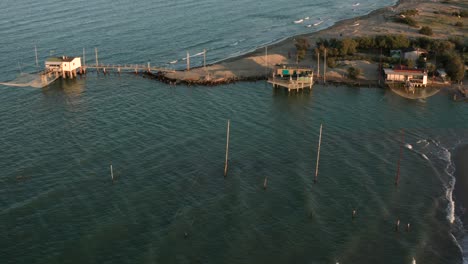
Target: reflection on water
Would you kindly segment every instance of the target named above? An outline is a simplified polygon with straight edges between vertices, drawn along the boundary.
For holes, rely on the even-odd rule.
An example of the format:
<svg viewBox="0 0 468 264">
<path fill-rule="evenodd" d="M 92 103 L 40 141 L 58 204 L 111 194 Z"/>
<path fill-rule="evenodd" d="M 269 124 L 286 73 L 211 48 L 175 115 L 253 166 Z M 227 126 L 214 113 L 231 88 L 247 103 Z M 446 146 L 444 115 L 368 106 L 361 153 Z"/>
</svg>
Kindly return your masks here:
<svg viewBox="0 0 468 264">
<path fill-rule="evenodd" d="M 82 111 L 84 99 L 82 98 L 86 87 L 85 83 L 85 79 L 77 78 L 73 79 L 59 79 L 53 83 L 46 87 L 42 88 L 42 92 L 45 96 L 44 97 L 45 102 L 54 105 L 62 105 L 68 110 L 73 112 Z"/>
<path fill-rule="evenodd" d="M 410 99 L 424 99 L 432 96 L 436 94 L 440 91 L 440 87 L 407 87 L 403 84 L 398 84 L 394 83 L 396 84 L 389 84 L 390 89 L 395 93 L 405 98 Z"/>
</svg>

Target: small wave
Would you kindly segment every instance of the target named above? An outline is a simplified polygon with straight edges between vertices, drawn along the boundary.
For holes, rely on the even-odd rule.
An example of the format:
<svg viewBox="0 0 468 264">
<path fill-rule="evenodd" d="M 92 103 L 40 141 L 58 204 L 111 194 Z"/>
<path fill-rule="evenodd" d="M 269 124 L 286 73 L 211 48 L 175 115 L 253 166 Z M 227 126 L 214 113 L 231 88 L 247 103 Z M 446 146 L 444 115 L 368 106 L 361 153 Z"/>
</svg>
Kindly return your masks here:
<svg viewBox="0 0 468 264">
<path fill-rule="evenodd" d="M 413 148 L 413 146 L 411 144 L 405 143 L 405 145 L 404 145 L 407 149 L 412 150 Z"/>
<path fill-rule="evenodd" d="M 421 153 L 421 157 L 425 159 L 425 160 L 429 160 L 429 158 L 423 153 Z"/>
</svg>

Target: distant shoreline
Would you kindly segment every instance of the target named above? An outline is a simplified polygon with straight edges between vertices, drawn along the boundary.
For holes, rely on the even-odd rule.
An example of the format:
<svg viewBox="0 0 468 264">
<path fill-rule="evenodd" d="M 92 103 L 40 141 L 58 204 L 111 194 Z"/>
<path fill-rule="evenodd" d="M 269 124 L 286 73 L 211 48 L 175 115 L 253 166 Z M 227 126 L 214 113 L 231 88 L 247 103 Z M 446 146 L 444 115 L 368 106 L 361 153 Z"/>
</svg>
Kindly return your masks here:
<svg viewBox="0 0 468 264">
<path fill-rule="evenodd" d="M 164 82 L 172 84 L 216 85 L 240 81 L 247 81 L 266 80 L 268 72 L 272 71 L 277 64 L 295 64 L 295 53 L 294 38 L 307 38 L 312 47 L 318 39 L 338 38 L 381 35 L 389 35 L 402 34 L 409 37 L 421 37 L 417 28 L 393 21 L 393 17 L 401 11 L 409 9 L 419 9 L 421 17 L 435 15 L 434 10 L 451 9 L 453 4 L 440 3 L 427 0 L 398 0 L 395 5 L 377 9 L 365 15 L 339 21 L 327 28 L 314 32 L 292 36 L 267 46 L 269 55 L 265 56 L 265 46 L 238 56 L 225 59 L 210 65 L 193 68 L 189 70 L 181 70 L 152 75 L 156 78 Z M 327 81 L 351 85 L 368 86 L 379 84 L 379 78 L 376 64 L 360 61 L 351 61 L 348 65 L 360 67 L 363 73 L 358 80 L 351 80 L 345 77 L 347 68 L 339 68 L 327 69 Z M 442 29 L 435 28 L 433 38 L 446 38 L 452 33 Z M 317 70 L 317 64 L 313 56 L 308 56 L 299 64 L 310 66 Z M 444 14 L 437 14 L 434 16 L 444 16 Z M 323 67 L 323 62 L 319 65 Z"/>
</svg>

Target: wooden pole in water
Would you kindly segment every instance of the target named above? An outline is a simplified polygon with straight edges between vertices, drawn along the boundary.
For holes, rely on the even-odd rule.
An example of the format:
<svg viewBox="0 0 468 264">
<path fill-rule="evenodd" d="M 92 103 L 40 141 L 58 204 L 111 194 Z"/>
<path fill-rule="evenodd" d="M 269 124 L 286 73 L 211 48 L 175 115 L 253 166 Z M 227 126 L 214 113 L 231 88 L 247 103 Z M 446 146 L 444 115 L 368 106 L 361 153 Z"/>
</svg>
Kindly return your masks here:
<svg viewBox="0 0 468 264">
<path fill-rule="evenodd" d="M 99 64 L 98 63 L 98 50 L 96 46 L 95 51 L 95 56 L 96 62 L 96 66 L 97 68 Z"/>
<path fill-rule="evenodd" d="M 203 66 L 206 71 L 206 49 L 204 49 L 203 52 L 203 57 L 204 55 L 203 62 Z"/>
<path fill-rule="evenodd" d="M 263 187 L 266 191 L 267 185 L 267 177 L 265 177 Z"/>
<path fill-rule="evenodd" d="M 230 124 L 230 120 L 228 119 L 227 127 L 227 131 L 226 148 L 225 164 L 224 169 L 224 174 L 225 178 L 227 176 L 228 164 L 228 156 L 229 144 L 229 140 Z"/>
<path fill-rule="evenodd" d="M 395 185 L 397 185 L 399 184 L 400 176 L 400 164 L 402 157 L 403 152 L 404 136 L 404 129 L 402 129 L 402 141 L 400 147 L 400 152 L 398 161 L 397 166 L 397 171 L 395 181 Z"/>
<path fill-rule="evenodd" d="M 187 65 L 187 71 L 191 70 L 190 69 L 190 58 L 188 50 L 187 53 L 187 59 L 186 57 Z"/>
<path fill-rule="evenodd" d="M 36 67 L 40 66 L 39 65 L 38 62 L 38 58 L 37 47 L 35 44 L 35 57 Z"/>
<path fill-rule="evenodd" d="M 319 140 L 317 155 L 316 168 L 314 180 L 314 184 L 315 183 L 317 182 L 318 174 L 319 163 L 320 153 L 321 142 L 322 134 L 322 123 L 320 127 Z"/>
<path fill-rule="evenodd" d="M 324 74 L 323 78 L 324 84 L 326 81 L 326 66 L 327 62 L 326 61 L 327 54 L 327 50 L 325 47 L 324 54 L 324 64 L 323 62 L 324 66 L 323 64 L 324 69 L 324 73 L 322 74 Z"/>
<path fill-rule="evenodd" d="M 111 178 L 114 183 L 114 178 L 113 171 L 112 162 L 110 165 Z"/>
<path fill-rule="evenodd" d="M 83 48 L 83 66 L 86 66 L 86 61 L 85 52 L 85 48 Z"/>
<path fill-rule="evenodd" d="M 317 77 L 321 76 L 320 75 L 320 49 L 317 48 L 316 50 L 317 54 Z"/>
</svg>

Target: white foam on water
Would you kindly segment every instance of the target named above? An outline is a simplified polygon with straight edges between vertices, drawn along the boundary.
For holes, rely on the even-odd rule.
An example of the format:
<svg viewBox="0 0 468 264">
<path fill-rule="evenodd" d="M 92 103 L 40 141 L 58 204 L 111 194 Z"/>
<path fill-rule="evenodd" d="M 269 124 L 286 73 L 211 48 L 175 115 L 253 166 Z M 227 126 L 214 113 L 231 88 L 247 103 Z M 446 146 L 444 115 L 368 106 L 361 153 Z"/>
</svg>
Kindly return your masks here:
<svg viewBox="0 0 468 264">
<path fill-rule="evenodd" d="M 421 156 L 422 157 L 426 160 L 430 160 L 429 159 L 426 155 L 422 153 Z"/>
</svg>

